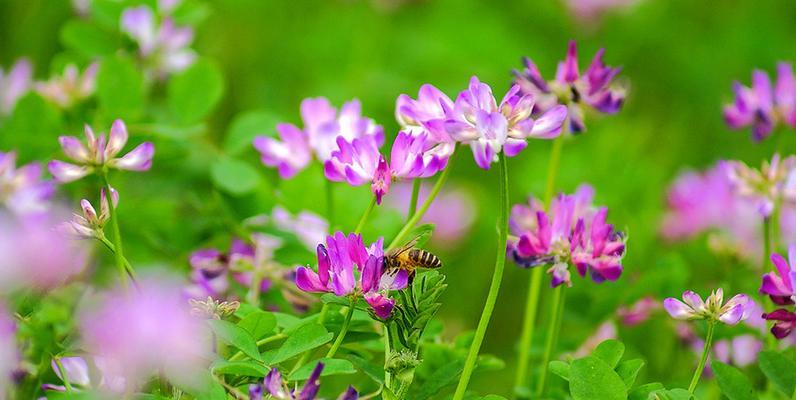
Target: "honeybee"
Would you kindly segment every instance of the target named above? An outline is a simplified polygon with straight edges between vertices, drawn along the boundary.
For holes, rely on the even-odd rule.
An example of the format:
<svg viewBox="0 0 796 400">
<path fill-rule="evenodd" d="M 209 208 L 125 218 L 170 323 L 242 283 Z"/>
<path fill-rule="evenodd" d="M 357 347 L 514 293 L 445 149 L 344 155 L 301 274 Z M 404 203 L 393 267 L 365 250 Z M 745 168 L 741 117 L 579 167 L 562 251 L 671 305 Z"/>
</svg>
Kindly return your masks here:
<svg viewBox="0 0 796 400">
<path fill-rule="evenodd" d="M 385 270 L 390 273 L 396 273 L 400 270 L 405 270 L 408 275 L 408 279 L 410 283 L 413 281 L 417 268 L 435 269 L 442 267 L 442 262 L 437 256 L 425 250 L 414 247 L 416 246 L 419 237 L 416 237 L 404 245 L 398 248 L 389 251 L 385 254 L 384 261 Z"/>
</svg>

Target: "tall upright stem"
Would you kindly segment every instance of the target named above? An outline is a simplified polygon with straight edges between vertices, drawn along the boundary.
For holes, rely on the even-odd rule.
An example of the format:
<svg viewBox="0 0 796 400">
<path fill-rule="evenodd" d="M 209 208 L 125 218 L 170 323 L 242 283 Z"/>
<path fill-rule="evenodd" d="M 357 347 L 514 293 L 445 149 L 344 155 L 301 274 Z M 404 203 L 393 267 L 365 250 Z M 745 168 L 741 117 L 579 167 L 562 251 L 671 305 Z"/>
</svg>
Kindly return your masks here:
<svg viewBox="0 0 796 400">
<path fill-rule="evenodd" d="M 696 387 L 703 372 L 709 353 L 710 355 L 715 324 L 715 320 L 708 320 L 708 329 L 702 354 L 698 365 L 695 371 L 688 389 L 689 393 L 693 394 Z"/>
<path fill-rule="evenodd" d="M 555 348 L 561 326 L 565 301 L 566 292 L 564 287 L 561 285 L 554 289 L 550 311 L 550 318 L 546 340 L 546 344 L 542 363 L 541 365 L 542 369 L 537 386 L 537 395 L 541 397 L 544 393 L 548 370 L 548 366 Z"/>
<path fill-rule="evenodd" d="M 113 200 L 113 195 L 111 187 L 108 180 L 107 171 L 103 170 L 101 174 L 103 185 L 106 191 L 106 196 L 112 232 L 113 232 L 113 240 L 115 260 L 122 284 L 125 288 L 129 285 L 128 280 L 128 267 L 130 268 L 129 272 L 132 276 L 133 272 L 132 267 L 126 264 L 123 252 L 122 242 L 118 219 Z"/>
<path fill-rule="evenodd" d="M 431 191 L 424 201 L 419 210 L 412 215 L 390 244 L 387 249 L 388 250 L 392 249 L 401 244 L 405 237 L 414 227 L 418 223 L 430 206 L 441 189 L 449 174 L 453 159 L 452 157 L 446 168 L 442 172 L 433 186 Z"/>
<path fill-rule="evenodd" d="M 327 211 L 326 215 L 329 225 L 330 231 L 333 231 L 336 222 L 335 219 L 334 198 L 333 187 L 333 183 L 330 179 L 325 179 L 326 183 L 325 185 L 326 203 Z"/>
<path fill-rule="evenodd" d="M 348 329 L 354 312 L 355 306 L 356 298 L 352 296 L 350 302 L 343 324 L 339 333 L 335 341 L 326 356 L 327 359 L 333 357 L 342 343 L 343 339 L 344 339 Z"/>
<path fill-rule="evenodd" d="M 763 254 L 761 266 L 761 271 L 765 271 L 768 260 L 771 254 L 771 221 L 770 217 L 764 217 L 762 222 L 763 236 Z"/>
<path fill-rule="evenodd" d="M 354 233 L 357 234 L 361 233 L 362 229 L 363 229 L 371 213 L 376 205 L 376 197 L 374 196 L 371 201 L 369 205 L 366 209 L 356 227 Z"/>
<path fill-rule="evenodd" d="M 537 267 L 531 271 L 529 279 L 529 286 L 524 315 L 519 347 L 518 361 L 515 379 L 515 396 L 521 398 L 528 394 L 528 369 L 537 313 L 543 273 L 543 268 Z M 551 151 L 548 167 L 544 196 L 544 205 L 549 208 L 555 189 L 555 184 L 558 167 L 563 147 L 563 132 L 554 142 Z"/>
<path fill-rule="evenodd" d="M 421 179 L 416 177 L 413 181 L 412 193 L 411 196 L 408 210 L 407 215 L 407 220 L 411 218 L 416 212 L 419 193 L 421 185 Z"/>
<path fill-rule="evenodd" d="M 471 345 L 466 359 L 464 367 L 453 398 L 455 400 L 463 400 L 470 378 L 475 367 L 480 348 L 482 343 L 493 312 L 502 281 L 505 264 L 508 224 L 509 195 L 508 190 L 508 176 L 505 156 L 501 151 L 498 163 L 499 167 L 500 205 L 500 212 L 497 225 L 498 231 L 495 266 L 490 287 L 485 304 Z"/>
</svg>

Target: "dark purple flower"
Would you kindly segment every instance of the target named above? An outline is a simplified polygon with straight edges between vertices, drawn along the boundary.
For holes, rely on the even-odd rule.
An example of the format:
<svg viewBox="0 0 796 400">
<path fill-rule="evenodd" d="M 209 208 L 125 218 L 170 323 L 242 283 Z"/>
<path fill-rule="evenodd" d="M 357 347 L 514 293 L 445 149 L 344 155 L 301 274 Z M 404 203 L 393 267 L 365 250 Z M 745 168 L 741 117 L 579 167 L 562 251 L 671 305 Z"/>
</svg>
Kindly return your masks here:
<svg viewBox="0 0 796 400">
<path fill-rule="evenodd" d="M 388 298 L 389 291 L 403 289 L 408 283 L 408 275 L 403 269 L 394 274 L 384 270 L 382 242 L 381 238 L 366 249 L 360 235 L 350 234 L 346 236 L 340 231 L 333 236 L 327 237 L 326 245 L 319 244 L 317 248 L 318 268 L 317 273 L 307 267 L 298 267 L 296 271 L 296 285 L 303 291 L 320 293 L 329 292 L 339 296 L 363 296 L 379 318 L 386 319 L 391 313 L 395 300 Z M 358 271 L 358 278 L 354 271 Z"/>
<path fill-rule="evenodd" d="M 249 390 L 249 396 L 250 400 L 262 400 L 263 389 L 267 391 L 272 398 L 279 400 L 315 400 L 321 383 L 320 377 L 325 364 L 319 362 L 314 369 L 301 390 L 296 389 L 292 390 L 288 387 L 287 383 L 283 381 L 280 373 L 277 368 L 272 368 L 266 376 L 262 384 L 250 385 Z M 357 392 L 350 386 L 337 400 L 356 400 L 358 396 Z"/>
<path fill-rule="evenodd" d="M 683 301 L 673 298 L 666 298 L 663 303 L 664 309 L 674 318 L 680 320 L 686 320 L 709 319 L 722 322 L 728 325 L 734 325 L 748 318 L 750 314 L 753 303 L 746 294 L 739 294 L 724 303 L 723 290 L 720 288 L 711 293 L 707 300 L 703 301 L 699 295 L 691 291 L 684 292 L 682 297 Z"/>
<path fill-rule="evenodd" d="M 581 75 L 578 66 L 576 44 L 570 40 L 565 60 L 559 63 L 554 80 L 546 81 L 541 75 L 536 65 L 528 58 L 524 59 L 525 67 L 523 71 L 513 71 L 516 77 L 515 83 L 520 86 L 522 94 L 533 96 L 536 101 L 534 111 L 534 115 L 548 111 L 560 104 L 568 106 L 569 126 L 571 131 L 576 133 L 585 130 L 582 106 L 586 105 L 602 113 L 611 114 L 618 112 L 623 104 L 625 96 L 625 89 L 612 84 L 614 79 L 621 69 L 606 66 L 602 60 L 604 49 L 600 49 L 595 55 L 589 67 Z"/>
<path fill-rule="evenodd" d="M 453 108 L 445 122 L 445 129 L 454 140 L 470 146 L 478 166 L 487 170 L 502 150 L 509 157 L 515 156 L 527 146 L 526 139 L 530 138 L 547 139 L 555 138 L 560 134 L 562 124 L 566 118 L 566 107 L 556 105 L 535 120 L 530 117 L 534 104 L 534 98 L 530 95 L 519 95 L 520 87 L 516 85 L 512 86 L 498 105 L 490 87 L 473 75 L 467 90 L 462 91 L 457 98 Z"/>
<path fill-rule="evenodd" d="M 771 254 L 770 258 L 778 272 L 770 272 L 763 275 L 760 293 L 769 295 L 774 303 L 781 305 L 787 305 L 796 303 L 796 291 L 794 288 L 794 282 L 796 282 L 796 244 L 790 244 L 788 251 L 788 260 L 776 253 Z"/>
<path fill-rule="evenodd" d="M 771 333 L 778 339 L 782 339 L 790 335 L 796 326 L 796 313 L 794 313 L 784 309 L 778 309 L 770 313 L 763 314 L 763 318 L 770 321 L 776 321 L 771 329 Z"/>
<path fill-rule="evenodd" d="M 752 76 L 752 87 L 744 86 L 738 82 L 734 82 L 733 89 L 735 96 L 735 102 L 724 107 L 724 117 L 727 124 L 733 129 L 739 129 L 751 126 L 753 139 L 758 142 L 769 136 L 778 122 L 782 122 L 791 127 L 796 127 L 796 81 L 791 64 L 782 62 L 777 65 L 777 80 L 776 87 L 772 88 L 771 81 L 767 73 L 760 70 L 754 70 Z"/>
<path fill-rule="evenodd" d="M 37 163 L 30 163 L 16 168 L 16 152 L 0 152 L 0 202 L 17 215 L 45 212 L 50 206 L 49 202 L 55 191 L 54 182 L 42 180 L 42 166 Z"/>
<path fill-rule="evenodd" d="M 150 142 L 144 142 L 120 158 L 116 157 L 127 143 L 128 137 L 126 126 L 122 120 L 116 119 L 112 126 L 106 142 L 106 136 L 102 134 L 96 136 L 90 126 L 85 125 L 86 147 L 78 138 L 71 136 L 62 136 L 58 138 L 63 151 L 75 164 L 68 163 L 56 160 L 52 161 L 48 164 L 48 169 L 57 181 L 65 183 L 79 179 L 105 166 L 116 169 L 134 171 L 145 171 L 150 169 L 154 152 L 154 145 Z"/>
<path fill-rule="evenodd" d="M 292 177 L 307 166 L 313 157 L 323 163 L 331 159 L 339 147 L 339 139 L 353 146 L 354 140 L 368 138 L 361 141 L 369 146 L 372 144 L 378 154 L 378 149 L 384 142 L 384 129 L 372 120 L 361 115 L 361 103 L 356 99 L 344 104 L 341 108 L 339 114 L 325 97 L 303 99 L 301 106 L 301 115 L 304 126 L 303 130 L 292 124 L 284 123 L 276 125 L 280 140 L 265 136 L 259 136 L 254 139 L 254 147 L 260 152 L 263 165 L 278 168 L 281 178 L 287 179 Z"/>
</svg>

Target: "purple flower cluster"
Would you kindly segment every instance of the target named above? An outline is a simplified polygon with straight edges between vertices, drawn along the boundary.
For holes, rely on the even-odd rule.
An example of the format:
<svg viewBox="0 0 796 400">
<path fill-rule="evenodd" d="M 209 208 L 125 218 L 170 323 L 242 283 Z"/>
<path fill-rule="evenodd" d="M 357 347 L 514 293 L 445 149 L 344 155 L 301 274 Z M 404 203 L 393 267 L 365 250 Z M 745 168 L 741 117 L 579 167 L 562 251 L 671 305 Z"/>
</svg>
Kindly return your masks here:
<svg viewBox="0 0 796 400">
<path fill-rule="evenodd" d="M 575 41 L 570 41 L 565 60 L 558 64 L 555 79 L 547 82 L 542 76 L 534 62 L 528 58 L 524 59 L 525 68 L 521 71 L 514 71 L 516 77 L 515 81 L 520 87 L 523 94 L 532 95 L 535 101 L 534 115 L 548 111 L 560 104 L 568 106 L 569 127 L 572 132 L 577 133 L 585 130 L 583 119 L 583 107 L 587 106 L 602 113 L 613 114 L 620 110 L 625 98 L 625 89 L 613 84 L 614 79 L 622 69 L 606 66 L 602 60 L 604 49 L 600 49 L 595 55 L 589 67 L 581 75 L 578 66 L 576 45 Z"/>
<path fill-rule="evenodd" d="M 782 62 L 777 65 L 777 82 L 773 88 L 769 75 L 761 70 L 753 70 L 751 87 L 747 87 L 738 82 L 734 82 L 733 89 L 735 96 L 735 102 L 724 107 L 724 117 L 727 124 L 733 129 L 741 129 L 751 126 L 753 140 L 760 141 L 768 137 L 779 122 L 783 123 L 792 128 L 796 128 L 796 81 L 791 64 Z"/>
<path fill-rule="evenodd" d="M 63 223 L 59 225 L 59 231 L 76 238 L 84 239 L 99 238 L 104 237 L 103 228 L 110 218 L 110 210 L 105 188 L 102 187 L 100 197 L 100 213 L 98 214 L 90 202 L 86 199 L 82 199 L 80 203 L 82 215 L 74 213 L 71 220 Z M 119 201 L 119 197 L 118 193 L 115 189 L 111 188 L 111 193 L 113 208 L 116 209 Z"/>
<path fill-rule="evenodd" d="M 154 145 L 149 142 L 144 142 L 120 158 L 116 157 L 126 145 L 128 138 L 127 128 L 122 120 L 116 120 L 112 125 L 107 140 L 105 134 L 95 135 L 91 127 L 87 125 L 85 126 L 86 146 L 75 136 L 60 136 L 59 141 L 63 151 L 75 164 L 57 160 L 51 161 L 48 165 L 48 169 L 57 181 L 64 183 L 73 181 L 82 178 L 91 173 L 107 168 L 135 171 L 145 171 L 150 169 L 154 152 Z"/>
<path fill-rule="evenodd" d="M 746 319 L 750 316 L 752 303 L 747 295 L 743 294 L 739 294 L 733 297 L 725 303 L 723 295 L 723 290 L 720 288 L 712 292 L 705 302 L 697 293 L 691 291 L 687 291 L 682 294 L 683 301 L 673 298 L 666 298 L 663 303 L 665 310 L 674 318 L 680 320 L 689 320 L 706 319 L 723 322 L 728 325 L 734 325 Z"/>
<path fill-rule="evenodd" d="M 28 59 L 20 59 L 6 72 L 0 67 L 0 115 L 6 115 L 12 112 L 18 100 L 29 91 L 32 85 L 32 81 L 33 69 Z"/>
<path fill-rule="evenodd" d="M 341 232 L 337 232 L 332 236 L 327 236 L 326 245 L 320 243 L 317 248 L 318 269 L 317 273 L 308 267 L 298 267 L 296 271 L 296 285 L 305 292 L 333 293 L 337 296 L 363 296 L 378 317 L 384 319 L 389 317 L 396 301 L 388 297 L 391 290 L 401 290 L 408 285 L 408 274 L 403 270 L 393 273 L 384 270 L 383 240 L 381 239 L 367 247 L 363 243 L 361 236 L 353 233 L 347 236 Z"/>
<path fill-rule="evenodd" d="M 195 52 L 189 47 L 193 39 L 194 33 L 192 28 L 177 26 L 170 16 L 159 17 L 150 7 L 143 5 L 137 7 L 125 9 L 121 16 L 120 26 L 122 31 L 128 35 L 137 43 L 140 55 L 160 78 L 167 76 L 172 73 L 181 71 L 193 64 L 197 56 Z M 167 6 L 165 10 L 161 7 L 161 11 L 169 11 L 173 6 Z"/>
<path fill-rule="evenodd" d="M 320 377 L 324 367 L 324 363 L 318 363 L 307 380 L 300 392 L 298 389 L 291 390 L 283 380 L 281 375 L 277 368 L 272 368 L 264 379 L 263 383 L 250 385 L 249 390 L 249 400 L 262 400 L 264 392 L 266 389 L 271 398 L 281 400 L 315 400 L 321 384 Z M 357 400 L 359 395 L 351 385 L 338 398 L 338 400 Z"/>
<path fill-rule="evenodd" d="M 788 260 L 776 253 L 771 255 L 771 260 L 777 270 L 776 272 L 770 272 L 763 275 L 760 293 L 768 295 L 775 304 L 779 306 L 792 306 L 796 301 L 796 244 L 790 244 L 788 251 Z M 794 328 L 796 328 L 796 313 L 795 313 L 784 308 L 780 308 L 772 312 L 763 315 L 763 319 L 776 321 L 771 329 L 772 334 L 778 339 L 784 338 L 790 335 Z"/>
<path fill-rule="evenodd" d="M 62 76 L 54 77 L 47 81 L 41 82 L 35 82 L 34 87 L 35 91 L 58 106 L 65 109 L 93 95 L 96 88 L 96 79 L 99 63 L 92 63 L 86 67 L 82 75 L 75 64 L 66 65 Z"/>
<path fill-rule="evenodd" d="M 584 276 L 588 273 L 595 282 L 618 279 L 622 272 L 622 260 L 625 250 L 625 239 L 623 234 L 606 223 L 607 207 L 595 208 L 591 205 L 593 191 L 590 186 L 582 185 L 574 195 L 560 195 L 552 201 L 549 212 L 545 212 L 540 202 L 532 198 L 528 205 L 515 205 L 512 209 L 510 221 L 511 233 L 517 237 L 508 244 L 509 254 L 518 265 L 525 267 L 550 266 L 548 272 L 552 274 L 551 286 L 555 287 L 564 283 L 571 286 L 570 265 L 575 267 L 580 275 Z"/>
</svg>

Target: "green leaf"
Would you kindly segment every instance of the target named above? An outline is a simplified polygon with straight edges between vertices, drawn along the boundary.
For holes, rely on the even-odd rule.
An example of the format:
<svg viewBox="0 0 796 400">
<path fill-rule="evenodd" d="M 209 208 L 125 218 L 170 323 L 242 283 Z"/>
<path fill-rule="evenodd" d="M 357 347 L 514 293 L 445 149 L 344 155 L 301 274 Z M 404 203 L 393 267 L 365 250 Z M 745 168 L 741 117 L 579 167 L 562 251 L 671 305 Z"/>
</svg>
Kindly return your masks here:
<svg viewBox="0 0 796 400">
<path fill-rule="evenodd" d="M 628 397 L 629 400 L 649 400 L 650 394 L 656 391 L 665 389 L 663 385 L 659 382 L 655 382 L 639 386 L 629 392 Z"/>
<path fill-rule="evenodd" d="M 11 116 L 3 125 L 3 145 L 7 146 L 3 150 L 17 149 L 20 159 L 29 159 L 41 157 L 45 154 L 53 154 L 58 151 L 57 136 L 62 130 L 60 113 L 56 107 L 35 93 L 31 92 L 21 98 L 15 107 Z M 46 141 L 41 138 L 47 134 L 51 135 Z"/>
<path fill-rule="evenodd" d="M 88 58 L 93 58 L 99 56 L 107 56 L 113 54 L 118 47 L 116 38 L 111 35 L 106 31 L 95 25 L 89 22 L 80 20 L 71 20 L 66 22 L 60 32 L 60 40 L 65 46 L 78 52 Z"/>
<path fill-rule="evenodd" d="M 242 320 L 238 322 L 238 326 L 243 328 L 250 333 L 255 340 L 258 340 L 273 332 L 276 327 L 276 318 L 272 313 L 261 311 L 256 311 L 245 316 Z"/>
<path fill-rule="evenodd" d="M 326 358 L 322 358 L 307 363 L 293 373 L 289 375 L 289 380 L 293 381 L 298 380 L 305 380 L 309 378 L 316 365 L 320 362 L 324 364 L 324 367 L 321 373 L 321 376 L 348 374 L 352 374 L 356 373 L 356 370 L 351 362 L 343 359 Z"/>
<path fill-rule="evenodd" d="M 279 117 L 269 112 L 263 111 L 253 111 L 238 115 L 232 122 L 225 137 L 223 147 L 226 152 L 231 155 L 238 155 L 247 149 L 251 149 L 253 145 L 253 139 L 257 136 L 274 136 L 275 127 L 279 122 Z"/>
<path fill-rule="evenodd" d="M 226 343 L 238 349 L 248 356 L 262 362 L 262 357 L 259 352 L 257 344 L 251 334 L 246 330 L 230 322 L 222 320 L 209 320 L 208 322 L 216 335 Z"/>
<path fill-rule="evenodd" d="M 334 334 L 329 332 L 321 325 L 313 322 L 305 324 L 294 331 L 285 341 L 281 347 L 267 352 L 263 354 L 263 359 L 266 365 L 271 365 L 276 364 L 296 356 L 304 352 L 318 347 L 332 340 Z"/>
<path fill-rule="evenodd" d="M 202 120 L 214 108 L 221 98 L 224 90 L 224 83 L 222 75 L 218 67 L 213 63 L 205 59 L 200 59 L 181 73 L 171 78 L 168 87 L 168 104 L 171 111 L 179 123 L 190 124 Z"/>
<path fill-rule="evenodd" d="M 360 357 L 353 355 L 346 357 L 357 369 L 361 371 L 375 382 L 381 385 L 385 384 L 383 379 L 384 375 L 383 365 L 376 365 Z"/>
<path fill-rule="evenodd" d="M 759 399 L 751 383 L 744 373 L 733 367 L 715 360 L 711 362 L 711 368 L 716 377 L 716 379 L 723 394 L 731 400 L 750 400 Z"/>
<path fill-rule="evenodd" d="M 456 382 L 464 366 L 464 361 L 460 359 L 459 360 L 455 360 L 435 370 L 425 381 L 417 395 L 411 398 L 419 400 L 424 400 L 430 398 L 446 387 Z"/>
<path fill-rule="evenodd" d="M 269 369 L 258 363 L 250 361 L 235 361 L 219 360 L 213 364 L 212 369 L 213 373 L 218 374 L 224 374 L 242 376 L 248 376 L 262 378 L 269 372 Z"/>
<path fill-rule="evenodd" d="M 614 371 L 612 367 L 600 358 L 594 356 L 590 356 L 572 362 L 570 370 L 570 391 L 574 400 L 593 400 L 597 399 L 606 400 L 623 400 L 627 399 L 627 389 L 621 377 Z"/>
<path fill-rule="evenodd" d="M 646 363 L 641 359 L 631 359 L 633 360 L 624 361 L 618 364 L 615 370 L 625 383 L 627 390 L 631 389 L 636 379 L 639 372 Z"/>
<path fill-rule="evenodd" d="M 773 351 L 764 351 L 758 354 L 759 366 L 766 377 L 782 392 L 789 396 L 793 394 L 796 389 L 796 362 L 783 354 Z"/>
<path fill-rule="evenodd" d="M 570 379 L 570 365 L 565 362 L 557 360 L 549 362 L 549 368 L 550 372 L 558 376 L 567 381 L 571 380 Z"/>
<path fill-rule="evenodd" d="M 665 390 L 665 389 L 654 392 L 651 395 L 651 399 L 656 400 L 689 400 L 693 399 L 693 395 L 690 394 L 687 390 L 679 388 L 675 388 L 677 389 Z"/>
<path fill-rule="evenodd" d="M 615 368 L 621 359 L 625 349 L 624 344 L 616 340 L 606 340 L 598 345 L 593 352 L 592 356 L 599 358 L 607 363 L 611 368 Z"/>
<path fill-rule="evenodd" d="M 294 329 L 298 327 L 302 324 L 302 319 L 301 319 L 289 314 L 275 312 L 273 314 L 276 318 L 277 322 L 277 326 L 284 331 L 289 331 Z"/>
<path fill-rule="evenodd" d="M 258 172 L 250 165 L 242 161 L 230 158 L 222 158 L 211 165 L 211 178 L 216 187 L 224 191 L 233 195 L 244 195 L 254 190 L 261 183 L 261 178 Z"/>
<path fill-rule="evenodd" d="M 97 77 L 97 95 L 99 103 L 105 114 L 110 119 L 121 118 L 135 120 L 140 116 L 143 111 L 145 102 L 145 91 L 143 78 L 133 62 L 129 59 L 121 57 L 106 58 L 100 65 Z"/>
</svg>

